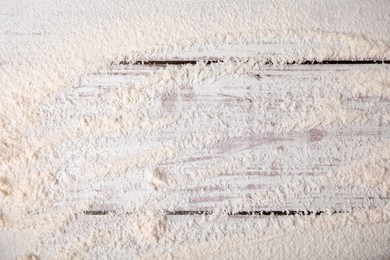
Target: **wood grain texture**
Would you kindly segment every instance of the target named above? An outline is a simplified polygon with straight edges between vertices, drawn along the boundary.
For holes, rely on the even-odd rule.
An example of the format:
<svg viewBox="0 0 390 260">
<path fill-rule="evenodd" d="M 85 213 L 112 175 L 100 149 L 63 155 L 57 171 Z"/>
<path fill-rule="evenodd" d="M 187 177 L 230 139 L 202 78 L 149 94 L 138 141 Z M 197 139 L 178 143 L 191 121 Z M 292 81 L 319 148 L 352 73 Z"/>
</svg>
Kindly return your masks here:
<svg viewBox="0 0 390 260">
<path fill-rule="evenodd" d="M 168 200 L 178 201 L 173 208 L 166 208 L 169 214 L 191 214 L 195 212 L 207 213 L 222 207 L 237 213 L 254 212 L 281 214 L 320 213 L 326 210 L 341 212 L 381 206 L 389 200 L 389 194 L 351 181 L 323 182 L 324 178 L 341 175 L 348 169 L 357 169 L 360 163 L 368 160 L 367 154 L 375 154 L 382 145 L 390 142 L 390 121 L 385 117 L 390 109 L 390 98 L 374 93 L 363 95 L 359 89 L 365 89 L 366 79 L 352 82 L 350 78 L 368 71 L 374 75 L 377 71 L 389 70 L 390 66 L 383 64 L 315 64 L 310 65 L 290 65 L 284 68 L 265 66 L 262 70 L 243 74 L 222 76 L 202 83 L 190 83 L 168 92 L 156 93 L 151 102 L 143 103 L 147 113 L 137 115 L 139 124 L 131 131 L 120 134 L 118 128 L 98 126 L 102 131 L 97 137 L 78 133 L 70 139 L 65 139 L 67 151 L 63 151 L 63 175 L 74 176 L 83 174 L 87 171 L 104 172 L 99 178 L 88 179 L 89 187 L 85 191 L 85 181 L 70 189 L 72 196 L 66 198 L 66 203 L 77 204 L 93 201 L 86 213 L 100 215 L 112 211 L 132 211 L 136 202 Z M 78 121 L 87 118 L 100 122 L 99 118 L 113 118 L 119 115 L 109 100 L 109 96 L 125 86 L 135 86 L 154 73 L 162 73 L 167 67 L 161 64 L 116 65 L 107 73 L 86 76 L 80 80 L 79 85 L 60 94 L 53 103 L 48 104 L 55 119 L 56 110 L 69 115 L 66 119 L 48 121 L 39 128 L 49 136 L 74 131 Z M 156 190 L 145 181 L 144 171 L 151 168 L 160 171 L 168 181 Z M 120 118 L 121 122 L 133 118 L 129 113 L 137 111 L 129 108 L 126 118 Z M 137 129 L 147 129 L 151 129 L 144 135 L 137 135 Z M 88 169 L 89 162 L 99 162 L 92 168 Z M 57 147 L 59 152 L 63 149 L 60 142 Z M 77 145 L 87 141 L 88 145 Z M 152 128 L 157 121 L 158 127 Z"/>
</svg>

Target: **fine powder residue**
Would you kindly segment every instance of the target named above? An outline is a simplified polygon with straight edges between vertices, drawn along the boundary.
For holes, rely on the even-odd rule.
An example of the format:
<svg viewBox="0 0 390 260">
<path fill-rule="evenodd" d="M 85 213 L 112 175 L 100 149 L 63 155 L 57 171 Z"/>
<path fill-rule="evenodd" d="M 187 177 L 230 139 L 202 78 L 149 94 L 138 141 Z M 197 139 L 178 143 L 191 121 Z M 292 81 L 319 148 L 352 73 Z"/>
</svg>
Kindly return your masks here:
<svg viewBox="0 0 390 260">
<path fill-rule="evenodd" d="M 152 188 L 156 189 L 160 186 L 166 184 L 167 181 L 165 176 L 164 176 L 162 172 L 161 172 L 157 169 L 147 169 L 145 172 L 145 176 L 147 180 L 148 184 L 149 182 Z"/>
<path fill-rule="evenodd" d="M 384 0 L 369 4 L 364 1 L 249 1 L 229 1 L 193 2 L 174 0 L 162 3 L 147 0 L 140 3 L 75 0 L 59 3 L 53 1 L 26 3 L 4 2 L 0 11 L 0 126 L 0 259 L 122 259 L 137 258 L 146 259 L 253 258 L 384 259 L 390 258 L 390 206 L 389 202 L 390 158 L 390 68 L 389 64 L 353 65 L 286 65 L 290 61 L 371 59 L 385 60 L 390 58 L 390 3 Z M 196 64 L 176 65 L 117 65 L 123 59 L 130 61 L 167 59 L 200 60 Z M 318 212 L 322 214 L 243 216 L 239 212 L 262 211 L 285 211 Z M 209 57 L 222 60 L 217 63 L 202 62 Z"/>
</svg>

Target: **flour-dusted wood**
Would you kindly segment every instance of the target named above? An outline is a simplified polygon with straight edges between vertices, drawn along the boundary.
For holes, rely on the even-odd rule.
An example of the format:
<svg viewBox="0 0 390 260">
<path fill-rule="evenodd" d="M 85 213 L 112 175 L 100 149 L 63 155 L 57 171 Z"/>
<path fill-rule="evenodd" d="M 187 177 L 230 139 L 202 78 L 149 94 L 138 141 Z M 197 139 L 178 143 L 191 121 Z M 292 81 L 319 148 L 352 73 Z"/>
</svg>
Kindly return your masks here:
<svg viewBox="0 0 390 260">
<path fill-rule="evenodd" d="M 349 68 L 346 63 L 356 61 L 381 61 L 390 59 L 390 2 L 386 0 L 299 0 L 295 1 L 243 0 L 190 1 L 184 0 L 103 1 L 60 1 L 1 1 L 0 22 L 0 259 L 298 259 L 389 259 L 390 209 L 388 202 L 390 147 L 387 137 L 389 88 L 389 67 L 370 63 Z M 344 66 L 333 65 L 324 71 L 306 63 L 343 60 Z M 112 63 L 130 66 L 113 66 L 113 71 L 105 70 Z M 303 62 L 310 67 L 287 66 Z"/>
<path fill-rule="evenodd" d="M 198 65 L 116 65 L 106 73 L 91 75 L 82 78 L 79 85 L 61 94 L 47 106 L 53 113 L 50 120 L 39 128 L 48 136 L 61 134 L 70 136 L 57 144 L 55 150 L 62 155 L 63 164 L 59 168 L 65 179 L 71 176 L 80 179 L 79 186 L 67 187 L 66 203 L 79 205 L 88 200 L 87 214 L 106 214 L 111 211 L 132 213 L 139 203 L 150 203 L 166 210 L 167 214 L 190 214 L 194 212 L 207 213 L 222 208 L 230 212 L 297 213 L 348 212 L 364 208 L 380 207 L 389 200 L 389 194 L 377 187 L 359 183 L 361 165 L 375 157 L 390 140 L 389 95 L 374 90 L 377 83 L 372 76 L 388 77 L 390 65 L 381 64 L 344 64 L 289 65 L 281 68 L 268 65 L 249 71 L 211 75 L 213 70 L 220 69 L 228 71 L 230 65 L 215 62 L 196 70 Z M 152 81 L 156 74 L 162 77 L 171 70 L 180 75 L 179 79 L 172 78 L 165 81 Z M 344 176 L 356 176 L 356 180 L 350 180 Z M 59 200 L 59 205 L 66 202 Z M 59 114 L 68 116 L 60 118 Z"/>
</svg>

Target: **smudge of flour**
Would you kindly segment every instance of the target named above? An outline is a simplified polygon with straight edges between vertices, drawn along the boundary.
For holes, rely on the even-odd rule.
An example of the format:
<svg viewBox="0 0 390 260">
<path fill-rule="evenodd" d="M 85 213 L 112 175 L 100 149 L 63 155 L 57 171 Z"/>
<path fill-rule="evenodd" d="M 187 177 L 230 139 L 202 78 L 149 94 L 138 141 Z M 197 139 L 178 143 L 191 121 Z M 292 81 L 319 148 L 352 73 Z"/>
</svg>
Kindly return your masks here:
<svg viewBox="0 0 390 260">
<path fill-rule="evenodd" d="M 147 182 L 150 184 L 153 189 L 158 189 L 160 186 L 168 184 L 167 183 L 167 179 L 165 175 L 160 171 L 156 168 L 151 168 L 153 169 L 146 169 L 145 174 L 146 183 Z"/>
<path fill-rule="evenodd" d="M 389 163 L 388 130 L 390 115 L 386 103 L 389 98 L 389 67 L 327 72 L 322 76 L 313 73 L 284 79 L 286 71 L 265 68 L 264 63 L 270 60 L 281 67 L 288 61 L 339 59 L 390 59 L 390 2 L 382 1 L 368 4 L 364 0 L 332 1 L 215 1 L 191 2 L 178 0 L 161 3 L 147 0 L 140 3 L 125 1 L 50 1 L 29 3 L 5 1 L 0 11 L 0 170 L 0 258 L 42 259 L 151 258 L 252 258 L 260 255 L 266 258 L 388 258 L 389 208 L 384 199 L 389 197 Z M 150 70 L 134 66 L 132 71 L 120 71 L 121 67 L 108 66 L 113 60 L 117 63 L 126 57 L 130 61 L 158 58 L 200 59 L 213 56 L 224 61 L 219 64 L 200 63 L 179 67 L 171 66 Z M 329 215 L 298 217 L 228 217 L 227 212 L 276 208 L 323 209 L 324 194 Z M 167 212 L 189 207 L 214 211 L 211 216 L 173 216 Z M 79 77 L 101 71 L 99 83 L 89 85 Z M 342 210 L 344 201 L 352 201 L 345 210 L 357 209 L 351 213 L 331 214 L 335 209 Z M 354 129 L 366 135 L 360 139 L 342 135 Z M 110 82 L 127 74 L 132 75 L 114 86 Z M 363 202 L 350 199 L 350 194 L 360 194 Z M 302 169 L 311 171 L 307 176 Z"/>
</svg>

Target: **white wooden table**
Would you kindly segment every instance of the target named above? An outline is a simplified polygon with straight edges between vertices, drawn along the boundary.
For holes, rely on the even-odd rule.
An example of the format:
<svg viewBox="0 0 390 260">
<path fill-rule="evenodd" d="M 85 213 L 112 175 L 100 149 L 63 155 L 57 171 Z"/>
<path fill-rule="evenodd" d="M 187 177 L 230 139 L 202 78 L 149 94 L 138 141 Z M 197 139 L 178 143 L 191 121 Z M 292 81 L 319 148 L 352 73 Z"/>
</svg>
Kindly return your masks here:
<svg viewBox="0 0 390 260">
<path fill-rule="evenodd" d="M 215 208 L 223 208 L 230 214 L 246 215 L 251 214 L 269 215 L 320 214 L 327 212 L 349 212 L 361 209 L 379 207 L 389 200 L 389 193 L 378 188 L 359 185 L 359 176 L 354 180 L 343 179 L 344 172 L 353 171 L 370 159 L 367 155 L 378 154 L 390 142 L 390 97 L 372 90 L 366 79 L 379 73 L 390 75 L 388 61 L 329 61 L 278 66 L 264 64 L 260 69 L 214 76 L 210 74 L 215 69 L 227 66 L 226 55 L 242 57 L 252 55 L 256 46 L 244 47 L 235 55 L 240 46 L 231 45 L 223 48 L 181 54 L 142 62 L 113 64 L 107 72 L 83 77 L 78 85 L 62 93 L 47 106 L 52 114 L 46 125 L 40 126 L 47 135 L 57 135 L 65 132 L 72 133 L 73 143 L 63 151 L 59 148 L 58 152 L 64 154 L 62 171 L 64 178 L 84 174 L 102 177 L 80 180 L 80 186 L 70 187 L 72 197 L 66 197 L 66 203 L 77 204 L 87 200 L 90 208 L 84 211 L 86 215 L 99 215 L 114 212 L 132 212 L 135 201 L 154 201 L 170 215 L 211 214 Z M 183 77 L 175 83 L 153 82 L 153 75 L 160 75 L 175 68 L 188 71 L 188 78 Z M 141 91 L 148 88 L 153 89 L 146 94 L 152 103 L 131 99 L 131 91 Z M 204 74 L 193 78 L 199 63 Z M 90 131 L 100 129 L 99 135 L 89 136 Z M 122 88 L 124 101 L 116 100 Z M 68 116 L 56 122 L 57 113 Z M 174 208 L 162 201 L 176 201 Z M 80 122 L 84 122 L 82 131 L 77 132 Z M 168 91 L 163 91 L 165 84 L 171 84 Z M 352 80 L 360 76 L 365 77 L 360 80 Z M 84 181 L 90 182 L 87 190 Z"/>
</svg>

